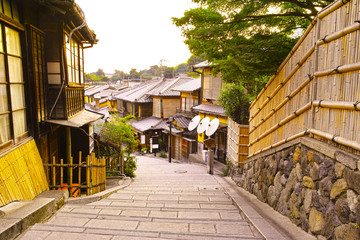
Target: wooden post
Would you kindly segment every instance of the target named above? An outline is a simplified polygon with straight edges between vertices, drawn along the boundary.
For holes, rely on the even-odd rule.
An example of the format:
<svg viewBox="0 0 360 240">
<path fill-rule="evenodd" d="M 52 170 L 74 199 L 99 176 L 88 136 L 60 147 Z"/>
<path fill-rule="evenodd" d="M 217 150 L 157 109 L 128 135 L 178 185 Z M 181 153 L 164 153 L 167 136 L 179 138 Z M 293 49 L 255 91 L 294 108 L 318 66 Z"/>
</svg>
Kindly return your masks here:
<svg viewBox="0 0 360 240">
<path fill-rule="evenodd" d="M 70 162 L 71 154 L 72 156 L 71 151 L 71 129 L 72 128 L 68 127 L 66 129 L 66 150 L 67 162 L 68 164 Z"/>
<path fill-rule="evenodd" d="M 71 197 L 73 193 L 72 193 L 73 177 L 73 157 L 70 158 L 69 174 L 69 191 Z"/>
<path fill-rule="evenodd" d="M 124 174 L 124 157 L 120 155 L 120 158 L 119 156 L 121 163 L 121 174 Z"/>
<path fill-rule="evenodd" d="M 53 189 L 55 189 L 56 183 L 56 170 L 55 166 L 56 162 L 55 155 L 53 158 L 52 164 L 53 162 L 52 171 L 52 185 L 54 186 Z"/>
<path fill-rule="evenodd" d="M 63 185 L 63 159 L 61 159 L 60 164 L 60 186 L 62 189 Z"/>
<path fill-rule="evenodd" d="M 82 153 L 80 150 L 79 154 L 79 158 L 78 171 L 78 183 L 81 191 L 81 170 L 82 160 L 81 162 L 82 158 Z"/>
<path fill-rule="evenodd" d="M 102 190 L 105 190 L 106 188 L 106 170 L 105 161 L 106 161 L 104 157 L 103 158 L 103 165 L 104 165 L 102 169 L 102 174 L 103 178 L 102 181 L 103 183 Z"/>
<path fill-rule="evenodd" d="M 87 194 L 88 195 L 92 194 L 91 193 L 91 184 L 90 177 L 91 179 L 90 174 L 90 156 L 87 156 L 86 161 L 86 182 L 87 190 L 86 188 Z"/>
</svg>

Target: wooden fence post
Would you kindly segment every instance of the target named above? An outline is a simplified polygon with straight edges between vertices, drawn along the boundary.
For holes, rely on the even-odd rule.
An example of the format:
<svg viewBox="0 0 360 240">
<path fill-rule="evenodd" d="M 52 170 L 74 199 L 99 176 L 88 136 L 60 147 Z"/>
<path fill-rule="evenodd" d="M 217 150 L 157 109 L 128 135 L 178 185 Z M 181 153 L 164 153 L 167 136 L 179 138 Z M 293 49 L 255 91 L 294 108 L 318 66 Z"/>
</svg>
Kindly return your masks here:
<svg viewBox="0 0 360 240">
<path fill-rule="evenodd" d="M 79 191 L 81 192 L 81 171 L 82 161 L 81 163 L 82 159 L 82 153 L 80 150 L 79 154 L 79 158 L 78 173 L 78 179 L 79 189 L 80 187 Z"/>
<path fill-rule="evenodd" d="M 72 194 L 73 178 L 73 157 L 70 157 L 70 161 L 69 172 L 69 188 L 70 196 L 72 196 L 73 192 Z"/>
<path fill-rule="evenodd" d="M 55 155 L 53 158 L 52 164 L 53 162 L 52 171 L 52 181 L 53 189 L 57 189 L 55 188 L 56 182 L 56 170 L 55 166 L 56 162 Z"/>
<path fill-rule="evenodd" d="M 64 171 L 63 166 L 63 159 L 61 159 L 60 162 L 60 188 L 64 187 L 63 186 L 63 169 Z"/>
<path fill-rule="evenodd" d="M 87 156 L 86 161 L 86 187 L 87 195 L 90 195 L 91 193 L 91 183 L 90 178 L 91 180 L 90 173 L 90 156 Z"/>
</svg>

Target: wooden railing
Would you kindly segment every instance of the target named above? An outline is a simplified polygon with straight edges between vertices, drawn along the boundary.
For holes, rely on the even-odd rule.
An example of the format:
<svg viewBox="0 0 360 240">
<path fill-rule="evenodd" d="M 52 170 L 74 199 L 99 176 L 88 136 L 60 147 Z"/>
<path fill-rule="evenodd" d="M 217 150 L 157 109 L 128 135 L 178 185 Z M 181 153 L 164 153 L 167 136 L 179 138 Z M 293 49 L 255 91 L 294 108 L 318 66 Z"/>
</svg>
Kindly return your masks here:
<svg viewBox="0 0 360 240">
<path fill-rule="evenodd" d="M 67 117 L 69 118 L 75 115 L 79 112 L 84 109 L 84 89 L 81 87 L 66 87 L 65 89 L 66 101 L 66 105 Z"/>
<path fill-rule="evenodd" d="M 109 157 L 107 158 L 106 159 L 106 172 L 108 176 L 119 175 L 123 175 L 124 173 L 124 164 L 121 157 Z"/>
<path fill-rule="evenodd" d="M 49 188 L 55 190 L 64 190 L 68 189 L 70 191 L 70 195 L 74 197 L 80 196 L 82 192 L 87 195 L 91 195 L 99 192 L 105 190 L 106 184 L 106 167 L 105 158 L 97 159 L 93 153 L 86 157 L 86 162 L 73 163 L 73 158 L 71 157 L 69 163 L 64 163 L 63 158 L 58 161 L 53 157 L 51 164 L 44 164 L 44 166 L 49 168 L 50 175 L 48 180 L 49 184 Z M 79 152 L 79 159 L 82 159 L 82 154 L 83 153 Z"/>
<path fill-rule="evenodd" d="M 358 41 L 360 32 L 359 11 L 360 0 L 338 1 L 328 7 L 317 16 L 298 43 L 294 47 L 289 55 L 279 68 L 276 74 L 270 80 L 266 86 L 260 93 L 250 107 L 250 130 L 249 157 L 270 149 L 301 136 L 309 135 L 339 146 L 355 153 L 359 153 L 360 149 L 360 77 L 360 45 Z"/>
</svg>

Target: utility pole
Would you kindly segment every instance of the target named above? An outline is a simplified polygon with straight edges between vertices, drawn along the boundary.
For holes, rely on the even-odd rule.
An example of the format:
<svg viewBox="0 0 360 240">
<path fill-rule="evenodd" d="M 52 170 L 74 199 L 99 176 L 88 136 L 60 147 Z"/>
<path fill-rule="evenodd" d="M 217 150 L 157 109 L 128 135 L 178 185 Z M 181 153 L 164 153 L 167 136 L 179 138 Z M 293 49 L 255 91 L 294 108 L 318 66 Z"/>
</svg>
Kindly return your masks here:
<svg viewBox="0 0 360 240">
<path fill-rule="evenodd" d="M 166 60 L 165 59 L 161 59 L 160 62 L 160 66 L 161 72 L 160 77 L 164 78 L 162 77 L 164 77 L 163 64 Z"/>
</svg>

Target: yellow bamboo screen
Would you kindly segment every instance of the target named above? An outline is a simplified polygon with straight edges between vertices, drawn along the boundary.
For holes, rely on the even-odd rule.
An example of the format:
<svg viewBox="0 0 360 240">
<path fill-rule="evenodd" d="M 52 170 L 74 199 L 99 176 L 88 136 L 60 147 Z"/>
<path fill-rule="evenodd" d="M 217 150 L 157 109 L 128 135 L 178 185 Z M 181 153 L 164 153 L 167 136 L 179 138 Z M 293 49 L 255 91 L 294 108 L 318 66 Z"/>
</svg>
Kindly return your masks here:
<svg viewBox="0 0 360 240">
<path fill-rule="evenodd" d="M 250 108 L 250 117 L 249 156 L 252 156 L 300 136 L 308 134 L 352 148 L 356 151 L 360 151 L 360 26 L 360 0 L 348 1 L 338 1 L 322 11 L 315 19 L 305 33 L 279 68 L 278 72 L 274 75 L 252 104 Z"/>
<path fill-rule="evenodd" d="M 73 164 L 73 158 L 71 158 L 69 163 L 64 163 L 63 159 L 57 160 L 54 157 L 51 164 L 44 164 L 45 167 L 49 168 L 49 172 L 52 172 L 49 180 L 50 189 L 57 190 L 63 190 L 67 189 L 70 190 L 70 195 L 74 197 L 81 196 L 81 190 L 86 191 L 86 195 L 91 195 L 97 193 L 106 189 L 106 162 L 105 158 L 96 158 L 95 153 L 91 153 L 91 155 L 86 156 L 84 162 Z M 82 159 L 82 152 L 79 152 L 79 158 L 77 159 Z"/>
<path fill-rule="evenodd" d="M 244 161 L 247 159 L 248 154 L 249 132 L 249 126 L 247 125 L 240 125 L 235 122 L 229 118 L 228 121 L 227 147 L 227 158 L 236 166 L 242 166 Z"/>
<path fill-rule="evenodd" d="M 12 151 L 1 157 L 0 158 L 0 207 L 13 201 L 20 200 L 31 200 L 43 191 L 48 190 L 48 186 L 41 158 L 35 143 L 34 140 L 31 140 Z"/>
</svg>

